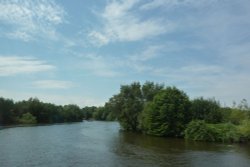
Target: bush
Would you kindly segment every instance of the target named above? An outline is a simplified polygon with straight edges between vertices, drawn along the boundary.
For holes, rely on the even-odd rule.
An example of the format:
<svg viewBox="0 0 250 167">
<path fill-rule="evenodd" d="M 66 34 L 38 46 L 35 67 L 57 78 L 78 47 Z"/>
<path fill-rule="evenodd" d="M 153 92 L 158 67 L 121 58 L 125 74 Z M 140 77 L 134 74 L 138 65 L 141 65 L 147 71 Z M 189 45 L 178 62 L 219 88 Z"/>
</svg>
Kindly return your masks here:
<svg viewBox="0 0 250 167">
<path fill-rule="evenodd" d="M 217 129 L 212 126 L 210 126 L 207 124 L 206 124 L 204 120 L 199 120 L 195 121 L 191 121 L 188 125 L 185 131 L 185 137 L 186 139 L 190 139 L 196 141 L 217 141 L 218 139 L 217 140 L 218 133 Z"/>
<path fill-rule="evenodd" d="M 23 114 L 21 118 L 19 120 L 20 123 L 23 124 L 36 124 L 37 122 L 36 117 L 35 117 L 30 113 L 29 112 L 24 114 Z"/>
<path fill-rule="evenodd" d="M 223 124 L 208 124 L 203 121 L 197 120 L 199 121 L 191 121 L 188 125 L 185 131 L 185 138 L 197 141 L 202 141 L 221 142 L 238 142 L 240 139 L 240 134 L 237 129 L 237 126 L 234 125 L 229 123 Z"/>
<path fill-rule="evenodd" d="M 232 124 L 233 123 L 226 123 L 222 124 L 212 124 L 209 126 L 213 126 L 217 129 L 218 133 L 218 141 L 223 142 L 239 142 L 240 140 L 240 134 L 238 130 L 238 127 L 237 126 Z"/>
<path fill-rule="evenodd" d="M 243 122 L 242 120 L 242 124 L 239 126 L 238 130 L 239 128 L 239 133 L 240 133 L 242 138 L 244 138 L 248 140 L 250 140 L 250 120 L 244 120 Z"/>
</svg>

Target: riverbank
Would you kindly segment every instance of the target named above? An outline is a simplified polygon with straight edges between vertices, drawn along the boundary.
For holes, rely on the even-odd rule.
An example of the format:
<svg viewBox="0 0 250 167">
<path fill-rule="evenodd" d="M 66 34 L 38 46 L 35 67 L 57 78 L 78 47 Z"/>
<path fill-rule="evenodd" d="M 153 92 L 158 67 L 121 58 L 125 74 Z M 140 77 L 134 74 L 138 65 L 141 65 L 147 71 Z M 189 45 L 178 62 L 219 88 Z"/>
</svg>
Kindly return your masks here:
<svg viewBox="0 0 250 167">
<path fill-rule="evenodd" d="M 27 127 L 42 126 L 49 126 L 58 125 L 71 124 L 75 124 L 83 122 L 84 120 L 80 122 L 70 122 L 58 123 L 54 123 L 40 124 L 22 124 L 12 125 L 8 125 L 0 126 L 0 130 L 10 128 L 23 127 Z"/>
</svg>

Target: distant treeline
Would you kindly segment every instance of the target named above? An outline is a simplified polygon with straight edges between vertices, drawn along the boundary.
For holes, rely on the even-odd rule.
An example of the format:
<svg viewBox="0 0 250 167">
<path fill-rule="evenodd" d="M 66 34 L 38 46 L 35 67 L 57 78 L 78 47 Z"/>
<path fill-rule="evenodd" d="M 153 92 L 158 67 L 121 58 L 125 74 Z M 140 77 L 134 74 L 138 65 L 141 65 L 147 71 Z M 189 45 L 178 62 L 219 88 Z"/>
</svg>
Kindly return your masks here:
<svg viewBox="0 0 250 167">
<path fill-rule="evenodd" d="M 104 107 L 94 107 L 96 106 L 80 108 L 79 106 L 73 104 L 67 105 L 62 106 L 49 103 L 45 103 L 40 101 L 36 98 L 31 98 L 28 100 L 18 102 L 14 102 L 13 100 L 0 97 L 0 125 L 4 125 L 27 124 L 47 124 L 52 123 L 75 122 L 79 122 L 84 119 L 107 120 L 111 120 L 109 121 L 116 119 L 111 115 L 113 114 L 106 111 Z"/>
<path fill-rule="evenodd" d="M 0 98 L 0 125 L 23 124 L 50 123 L 75 122 L 89 119 L 110 121 L 114 120 L 118 120 L 123 130 L 139 132 L 150 135 L 166 137 L 180 137 L 193 140 L 204 141 L 235 142 L 246 141 L 250 140 L 250 108 L 244 98 L 239 105 L 235 105 L 231 107 L 222 107 L 219 102 L 214 99 L 204 99 L 202 97 L 190 100 L 186 93 L 174 87 L 167 87 L 164 85 L 151 82 L 147 82 L 142 85 L 137 81 L 129 85 L 122 85 L 119 93 L 110 98 L 108 102 L 103 107 L 87 107 L 81 108 L 76 105 L 70 105 L 60 106 L 49 103 L 42 102 L 35 98 L 32 98 L 26 101 L 15 102 L 9 99 Z"/>
</svg>

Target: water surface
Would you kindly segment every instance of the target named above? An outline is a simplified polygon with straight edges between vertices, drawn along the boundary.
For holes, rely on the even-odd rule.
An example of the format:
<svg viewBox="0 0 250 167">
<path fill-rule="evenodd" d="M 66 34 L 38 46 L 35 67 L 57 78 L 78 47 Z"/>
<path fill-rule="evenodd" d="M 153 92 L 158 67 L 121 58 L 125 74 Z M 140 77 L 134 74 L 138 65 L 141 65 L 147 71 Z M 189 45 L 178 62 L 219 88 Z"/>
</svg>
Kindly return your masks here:
<svg viewBox="0 0 250 167">
<path fill-rule="evenodd" d="M 0 130 L 0 166 L 3 167 L 89 167 L 127 167 L 131 166 L 156 167 L 177 167 L 181 166 L 208 167 L 214 166 L 223 167 L 250 167 L 250 145 L 208 143 L 198 142 L 190 142 L 180 139 L 170 139 L 154 137 L 131 133 L 127 133 L 119 131 L 119 124 L 115 122 L 100 122 L 96 121 L 90 122 L 85 121 L 81 123 L 43 126 L 9 128 Z"/>
</svg>

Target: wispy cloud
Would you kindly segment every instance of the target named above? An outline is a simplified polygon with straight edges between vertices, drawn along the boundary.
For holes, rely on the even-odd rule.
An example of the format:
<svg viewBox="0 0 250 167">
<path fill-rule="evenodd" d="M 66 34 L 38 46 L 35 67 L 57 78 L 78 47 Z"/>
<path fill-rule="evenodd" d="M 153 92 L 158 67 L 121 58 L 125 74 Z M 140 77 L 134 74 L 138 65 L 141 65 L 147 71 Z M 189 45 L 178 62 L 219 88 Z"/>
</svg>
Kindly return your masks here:
<svg viewBox="0 0 250 167">
<path fill-rule="evenodd" d="M 161 55 L 161 53 L 164 49 L 164 46 L 162 45 L 152 45 L 154 46 L 150 46 L 145 49 L 145 50 L 140 53 L 133 56 L 131 56 L 131 60 L 134 61 L 147 61 L 151 59 L 155 58 Z"/>
<path fill-rule="evenodd" d="M 39 72 L 48 71 L 55 69 L 55 67 L 56 66 L 50 65 L 44 61 L 39 60 L 35 58 L 26 57 L 14 56 L 0 56 L 0 76 L 10 76 L 20 74 L 27 74 Z"/>
<path fill-rule="evenodd" d="M 119 71 L 116 70 L 116 62 L 113 60 L 108 59 L 103 56 L 96 55 L 94 54 L 90 54 L 82 55 L 78 54 L 81 60 L 81 68 L 85 70 L 91 74 L 93 74 L 97 76 L 106 77 L 115 77 L 120 75 Z"/>
<path fill-rule="evenodd" d="M 200 7 L 206 5 L 211 4 L 215 2 L 220 1 L 218 0 L 186 0 L 152 0 L 148 2 L 142 5 L 141 5 L 140 9 L 145 10 L 151 10 L 156 8 L 160 8 L 164 7 L 165 8 L 172 9 L 172 10 L 176 8 L 177 7 L 183 6 L 196 7 Z"/>
<path fill-rule="evenodd" d="M 138 41 L 146 38 L 150 38 L 167 32 L 171 32 L 175 26 L 170 22 L 163 18 L 153 18 L 143 19 L 134 11 L 138 8 L 138 4 L 139 0 L 119 1 L 115 0 L 107 4 L 104 10 L 100 16 L 103 20 L 103 26 L 101 29 L 92 31 L 89 34 L 90 39 L 96 43 L 100 45 L 104 45 L 110 42 L 117 41 Z"/>
<path fill-rule="evenodd" d="M 26 0 L 12 0 L 6 1 L 2 0 L 4 1 L 0 1 L 0 22 L 7 27 L 8 33 L 4 34 L 11 38 L 20 39 L 24 41 L 28 41 L 32 40 L 36 37 L 56 38 L 56 33 L 55 26 L 64 22 L 65 22 L 65 12 L 63 8 L 57 4 L 52 0 L 51 1 L 47 0 L 38 0 L 34 1 Z"/>
<path fill-rule="evenodd" d="M 32 84 L 33 86 L 37 88 L 48 89 L 67 89 L 73 87 L 74 85 L 73 83 L 69 81 L 53 80 L 37 80 L 39 81 L 34 81 Z"/>
</svg>

